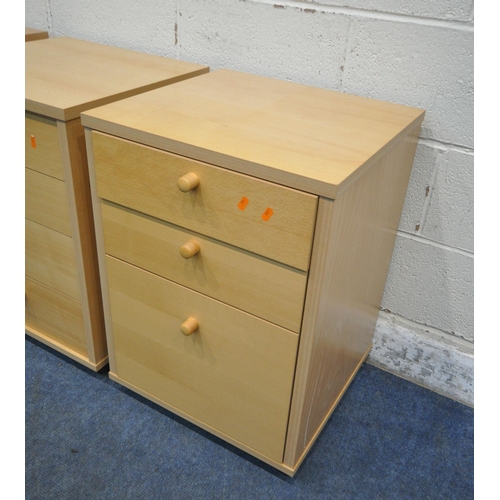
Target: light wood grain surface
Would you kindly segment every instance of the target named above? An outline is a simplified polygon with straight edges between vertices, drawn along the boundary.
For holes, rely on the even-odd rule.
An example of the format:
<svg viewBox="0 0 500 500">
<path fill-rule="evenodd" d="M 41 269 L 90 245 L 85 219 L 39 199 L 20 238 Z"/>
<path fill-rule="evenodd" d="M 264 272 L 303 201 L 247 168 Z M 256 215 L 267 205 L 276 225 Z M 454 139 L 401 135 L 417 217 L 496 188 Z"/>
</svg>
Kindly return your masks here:
<svg viewBox="0 0 500 500">
<path fill-rule="evenodd" d="M 98 224 L 99 258 L 104 278 L 106 313 L 109 335 L 111 373 L 117 380 L 238 445 L 281 470 L 293 476 L 369 352 L 423 116 L 422 110 L 226 70 L 221 70 L 82 114 L 89 149 L 95 160 L 95 175 L 91 179 L 95 213 L 104 219 Z M 161 251 L 166 242 L 181 246 L 184 238 L 177 239 L 177 231 L 200 246 L 199 253 L 182 262 L 184 266 L 203 255 L 205 235 L 259 254 L 308 272 L 305 301 L 297 309 L 303 311 L 297 355 L 290 370 L 275 374 L 280 384 L 286 381 L 280 377 L 287 372 L 293 385 L 291 400 L 275 396 L 288 413 L 284 455 L 281 446 L 281 418 L 264 396 L 259 408 L 276 420 L 277 439 L 259 442 L 258 433 L 267 440 L 268 433 L 243 420 L 225 419 L 233 411 L 213 393 L 212 384 L 198 386 L 188 373 L 193 361 L 188 355 L 197 348 L 185 343 L 206 339 L 203 319 L 222 321 L 223 327 L 213 323 L 209 330 L 230 338 L 247 323 L 233 316 L 233 307 L 217 312 L 218 301 L 202 295 L 204 305 L 197 310 L 197 293 L 157 276 L 180 272 L 161 269 Z M 281 258 L 284 248 L 293 248 L 295 235 L 285 245 L 245 223 L 222 224 L 230 198 L 240 185 L 215 176 L 214 204 L 206 187 L 219 170 L 229 178 L 244 174 L 279 191 L 291 187 L 303 197 L 313 195 L 315 203 L 312 237 L 312 256 L 303 267 Z M 237 376 L 230 388 L 222 373 L 233 373 L 233 365 L 220 364 L 222 380 L 210 372 L 222 357 L 209 343 L 198 355 L 205 361 L 209 352 L 215 361 L 204 375 L 227 394 L 245 398 L 237 404 L 252 416 L 252 410 L 245 402 L 256 400 L 235 387 L 250 378 Z M 263 322 L 251 327 L 252 336 L 235 338 L 231 357 L 252 358 L 269 323 Z M 294 334 L 288 330 L 279 343 L 265 347 L 276 363 L 284 363 L 294 349 L 288 343 Z M 112 239 L 108 251 L 151 270 L 155 275 L 105 255 L 103 229 Z M 164 324 L 179 332 L 175 338 L 189 354 L 160 335 Z M 254 197 L 239 192 L 238 210 L 246 214 Z M 190 318 L 200 326 L 187 336 L 180 333 L 180 325 Z M 164 356 L 174 355 L 176 369 L 172 373 L 161 362 Z M 189 225 L 200 195 L 199 227 Z M 116 218 L 99 196 L 120 205 Z M 261 251 L 268 237 L 278 251 L 275 255 Z M 203 401 L 210 396 L 218 408 L 208 410 Z M 170 180 L 164 172 L 182 166 Z M 178 190 L 176 178 L 190 174 L 179 185 L 185 192 Z M 256 242 L 246 247 L 245 232 Z M 162 236 L 159 226 L 168 226 L 168 236 Z M 243 317 L 263 321 L 238 310 Z M 258 366 L 268 365 L 258 354 Z M 295 231 L 292 221 L 282 225 Z M 162 167 L 165 158 L 176 158 Z M 264 337 L 268 342 L 275 336 L 270 333 Z M 147 241 L 140 253 L 135 248 Z M 172 194 L 175 203 L 164 201 Z M 107 133 L 127 140 L 112 139 Z M 231 278 L 223 286 L 230 289 Z M 273 222 L 273 209 L 267 215 Z M 291 210 L 295 203 L 284 203 Z M 302 207 L 297 212 L 310 213 Z M 225 274 L 222 266 L 216 273 Z"/>
<path fill-rule="evenodd" d="M 64 175 L 57 123 L 55 120 L 30 113 L 25 113 L 25 165 L 26 167 L 59 179 L 64 181 Z"/>
<path fill-rule="evenodd" d="M 34 222 L 26 219 L 25 224 L 25 272 L 27 276 L 81 302 L 81 294 L 78 277 L 74 244 L 72 238 Z"/>
<path fill-rule="evenodd" d="M 214 240 L 147 216 L 103 201 L 101 207 L 106 253 L 188 287 L 298 333 L 300 329 L 307 277 L 306 273 L 265 259 Z M 200 252 L 189 260 L 182 257 L 179 248 L 188 241 L 195 241 L 199 244 Z"/>
<path fill-rule="evenodd" d="M 26 224 L 26 275 L 58 292 L 52 295 L 53 301 L 61 299 L 61 307 L 71 306 L 80 308 L 79 317 L 83 324 L 83 329 L 77 329 L 67 333 L 68 339 L 66 345 L 61 332 L 62 326 L 55 322 L 53 335 L 48 327 L 48 320 L 43 328 L 26 325 L 28 333 L 43 342 L 75 359 L 91 369 L 98 370 L 107 362 L 107 356 L 101 295 L 96 253 L 92 210 L 90 204 L 90 190 L 87 170 L 83 129 L 78 118 L 67 122 L 55 120 L 26 112 L 25 142 L 26 172 L 25 177 L 26 197 L 25 202 Z M 79 345 L 86 345 L 85 353 L 75 348 L 73 338 L 80 334 Z M 57 312 L 57 304 L 53 304 L 50 310 Z M 74 298 L 74 302 L 68 302 L 66 298 Z"/>
<path fill-rule="evenodd" d="M 43 336 L 53 342 L 63 345 L 84 357 L 88 356 L 82 313 L 81 303 L 68 296 L 27 277 L 25 277 L 25 292 L 26 296 L 25 313 L 26 328 L 34 332 L 39 339 Z"/>
<path fill-rule="evenodd" d="M 173 223 L 302 270 L 308 270 L 316 212 L 317 197 L 226 170 L 99 133 L 92 133 L 92 143 L 98 195 L 102 198 Z M 194 191 L 182 192 L 177 185 L 178 179 L 188 172 L 195 172 L 201 181 Z M 249 200 L 243 211 L 238 207 L 243 197 Z M 264 215 L 267 209 L 272 209 L 268 218 Z"/>
<path fill-rule="evenodd" d="M 288 466 L 296 468 L 313 442 L 317 434 L 370 348 L 387 275 L 420 127 L 417 126 L 407 138 L 401 142 L 348 190 L 336 200 L 320 199 L 318 217 L 304 317 L 291 412 L 285 462 Z"/>
<path fill-rule="evenodd" d="M 44 30 L 35 29 L 33 28 L 25 27 L 25 42 L 38 40 L 48 38 L 48 32 Z"/>
<path fill-rule="evenodd" d="M 261 320 L 111 257 L 106 258 L 107 263 L 116 363 L 115 373 L 121 378 L 163 400 L 278 462 L 282 460 L 298 339 L 297 335 Z M 199 322 L 199 330 L 186 337 L 180 330 L 181 323 L 192 316 Z"/>
<path fill-rule="evenodd" d="M 208 71 L 206 66 L 124 49 L 87 41 L 64 37 L 58 37 L 25 44 L 25 104 L 26 110 L 62 120 L 78 118 L 81 111 L 167 84 L 176 82 Z"/>
<path fill-rule="evenodd" d="M 26 218 L 62 233 L 68 236 L 72 235 L 71 225 L 69 211 L 69 205 L 65 182 L 27 168 L 25 170 L 25 214 Z"/>
<path fill-rule="evenodd" d="M 67 344 L 68 354 L 94 369 L 99 369 L 107 361 L 107 351 L 93 216 L 91 204 L 84 132 L 79 119 L 80 111 L 207 72 L 209 67 L 70 38 L 59 37 L 35 41 L 25 44 L 25 153 L 27 170 L 26 183 L 26 275 L 79 301 L 84 329 L 81 341 L 86 343 L 86 358 Z M 64 339 L 49 336 L 50 332 L 36 333 L 34 328 L 27 329 L 58 350 L 64 351 Z M 35 33 L 27 30 L 26 35 Z"/>
<path fill-rule="evenodd" d="M 423 120 L 423 110 L 277 80 L 228 70 L 218 70 L 177 85 L 160 89 L 84 113 L 82 124 L 89 127 L 234 170 L 331 198 L 358 178 L 417 123 Z"/>
<path fill-rule="evenodd" d="M 72 232 L 81 294 L 83 314 L 90 363 L 97 367 L 103 364 L 107 357 L 107 353 L 100 282 L 99 277 L 93 213 L 92 211 L 90 189 L 84 134 L 84 130 L 79 118 L 64 122 L 58 120 L 58 128 L 70 208 L 70 218 L 72 222 Z"/>
</svg>

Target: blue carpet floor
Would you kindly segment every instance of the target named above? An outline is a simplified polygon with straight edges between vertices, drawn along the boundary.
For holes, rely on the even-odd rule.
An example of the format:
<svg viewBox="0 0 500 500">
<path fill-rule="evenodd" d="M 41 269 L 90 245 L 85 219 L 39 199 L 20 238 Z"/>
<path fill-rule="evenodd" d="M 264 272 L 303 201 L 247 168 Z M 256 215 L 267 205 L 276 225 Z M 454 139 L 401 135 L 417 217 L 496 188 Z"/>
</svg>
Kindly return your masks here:
<svg viewBox="0 0 500 500">
<path fill-rule="evenodd" d="M 361 369 L 294 478 L 288 477 L 110 380 L 105 371 L 94 373 L 37 342 L 27 337 L 25 357 L 25 499 L 61 500 L 157 500 L 170 499 L 179 500 L 356 499 L 433 500 L 450 499 L 465 500 L 474 498 L 473 410 L 467 407 L 366 364 Z"/>
</svg>

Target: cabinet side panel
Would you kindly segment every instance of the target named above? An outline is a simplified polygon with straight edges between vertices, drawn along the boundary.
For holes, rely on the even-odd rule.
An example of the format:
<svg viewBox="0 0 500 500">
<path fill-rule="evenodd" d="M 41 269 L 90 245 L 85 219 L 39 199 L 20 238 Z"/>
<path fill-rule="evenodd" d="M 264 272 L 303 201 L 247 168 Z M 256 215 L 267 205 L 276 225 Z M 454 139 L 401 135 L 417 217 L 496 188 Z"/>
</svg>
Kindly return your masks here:
<svg viewBox="0 0 500 500">
<path fill-rule="evenodd" d="M 105 329 L 106 349 L 107 347 L 109 366 L 110 372 L 116 372 L 116 365 L 113 330 L 111 316 L 110 301 L 108 287 L 108 281 L 106 265 L 106 256 L 104 242 L 104 234 L 102 221 L 101 202 L 97 192 L 94 162 L 92 134 L 92 130 L 84 128 L 84 134 L 86 147 L 88 168 L 95 233 L 97 257 L 97 261 L 99 270 L 99 276 Z"/>
<path fill-rule="evenodd" d="M 323 198 L 320 201 L 301 336 L 284 462 L 286 466 L 296 469 L 299 465 L 370 349 L 410 174 L 420 129 L 419 125 L 393 148 L 362 177 L 340 195 L 335 201 Z"/>
<path fill-rule="evenodd" d="M 69 204 L 76 209 L 71 215 L 77 219 L 73 227 L 78 228 L 73 235 L 78 256 L 78 262 L 81 267 L 82 291 L 86 299 L 82 301 L 88 336 L 90 361 L 100 365 L 107 357 L 101 287 L 99 279 L 94 222 L 92 209 L 89 177 L 84 132 L 80 119 L 76 119 L 65 123 L 59 121 L 59 127 L 63 149 L 63 161 L 66 161 L 67 183 L 71 184 L 68 192 L 71 199 Z"/>
</svg>

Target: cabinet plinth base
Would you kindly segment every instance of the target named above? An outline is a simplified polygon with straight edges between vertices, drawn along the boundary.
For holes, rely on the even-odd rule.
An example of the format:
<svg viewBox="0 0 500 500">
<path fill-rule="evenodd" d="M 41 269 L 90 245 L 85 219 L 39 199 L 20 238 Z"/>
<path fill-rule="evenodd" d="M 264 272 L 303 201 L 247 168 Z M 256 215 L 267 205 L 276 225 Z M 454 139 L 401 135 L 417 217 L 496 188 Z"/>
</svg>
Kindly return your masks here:
<svg viewBox="0 0 500 500">
<path fill-rule="evenodd" d="M 108 364 L 108 356 L 96 363 L 91 362 L 89 359 L 64 345 L 54 340 L 33 328 L 25 325 L 25 333 L 29 336 L 50 347 L 76 361 L 88 368 L 96 372 L 100 370 Z"/>
<path fill-rule="evenodd" d="M 294 476 L 332 414 L 339 402 L 360 368 L 365 361 L 371 349 L 371 345 L 359 363 L 355 370 L 329 411 L 322 424 L 314 436 L 298 461 L 293 468 L 279 462 L 273 460 L 266 456 L 209 426 L 188 414 L 168 404 L 156 397 L 121 378 L 112 371 L 109 372 L 110 379 L 166 409 L 227 442 L 255 457 L 290 477 Z"/>
</svg>

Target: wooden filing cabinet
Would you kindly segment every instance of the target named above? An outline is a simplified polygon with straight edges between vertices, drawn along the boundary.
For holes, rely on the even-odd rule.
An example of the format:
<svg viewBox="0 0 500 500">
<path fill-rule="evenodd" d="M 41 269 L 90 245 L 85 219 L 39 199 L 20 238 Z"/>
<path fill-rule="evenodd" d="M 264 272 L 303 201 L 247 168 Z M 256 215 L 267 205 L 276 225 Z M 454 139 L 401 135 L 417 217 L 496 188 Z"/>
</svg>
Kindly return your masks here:
<svg viewBox="0 0 500 500">
<path fill-rule="evenodd" d="M 98 370 L 108 362 L 100 284 L 98 269 L 84 133 L 79 114 L 85 110 L 154 88 L 172 83 L 207 72 L 208 67 L 69 38 L 54 38 L 27 43 L 25 57 L 26 72 L 25 91 L 25 217 L 26 333 L 94 370 Z"/>
<path fill-rule="evenodd" d="M 369 351 L 424 112 L 417 109 L 227 70 L 221 70 L 86 112 L 81 116 L 86 134 L 110 360 L 111 378 L 290 475 L 294 474 Z"/>
<path fill-rule="evenodd" d="M 33 28 L 25 27 L 25 42 L 38 40 L 43 39 L 45 39 L 49 37 L 47 31 L 35 29 Z"/>
</svg>

